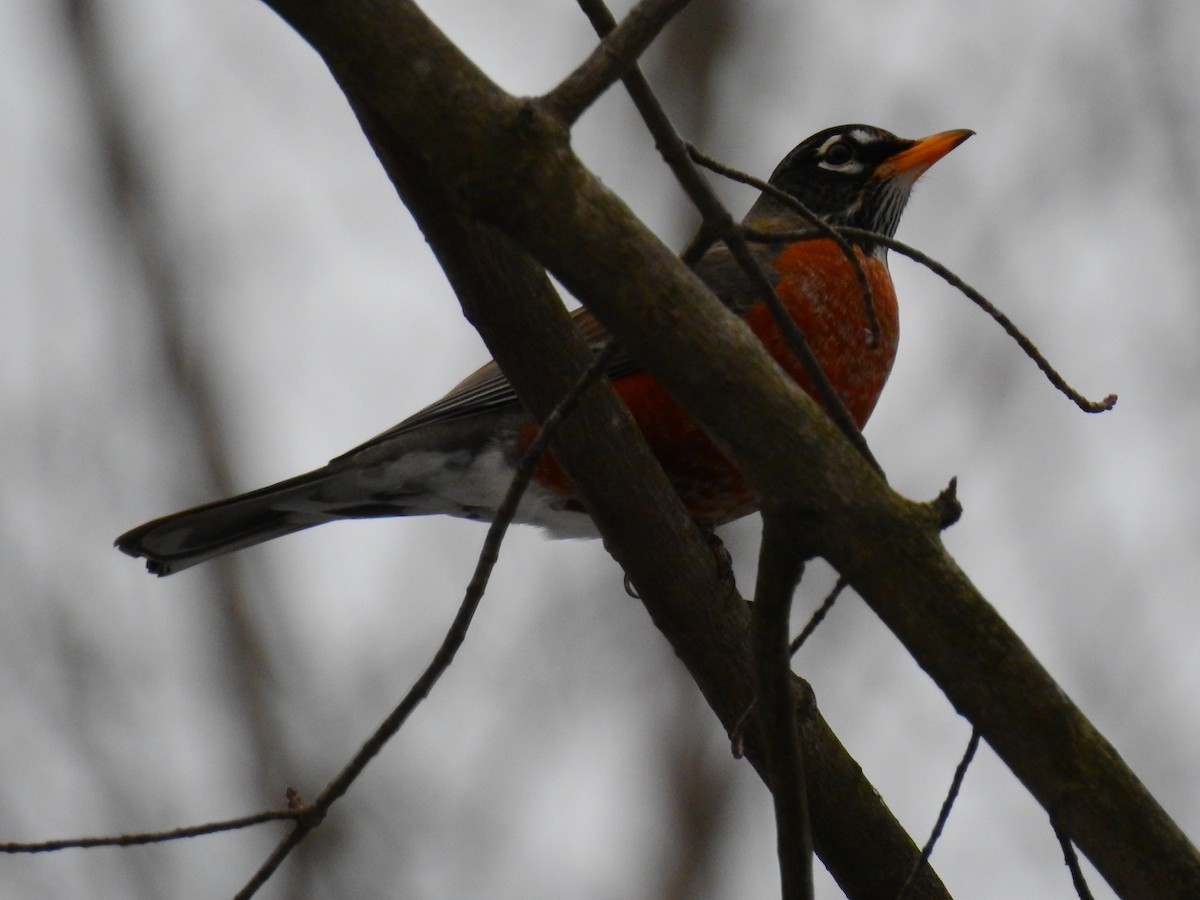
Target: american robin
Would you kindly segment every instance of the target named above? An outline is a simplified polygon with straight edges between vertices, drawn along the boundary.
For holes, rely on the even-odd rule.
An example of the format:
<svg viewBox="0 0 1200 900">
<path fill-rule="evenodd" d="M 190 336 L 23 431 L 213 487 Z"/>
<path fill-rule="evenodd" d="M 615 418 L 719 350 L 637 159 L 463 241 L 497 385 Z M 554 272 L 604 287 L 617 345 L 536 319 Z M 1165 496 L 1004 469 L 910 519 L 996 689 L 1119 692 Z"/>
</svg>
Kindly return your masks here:
<svg viewBox="0 0 1200 900">
<path fill-rule="evenodd" d="M 313 471 L 258 490 L 153 520 L 119 536 L 115 545 L 130 556 L 146 558 L 148 571 L 164 576 L 229 552 L 337 519 L 440 514 L 490 521 L 507 488 L 515 463 L 538 429 L 494 361 L 463 380 L 441 399 L 382 434 Z M 804 333 L 823 371 L 860 428 L 871 414 L 893 363 L 898 337 L 898 309 L 883 245 L 866 241 L 853 245 L 871 286 L 880 339 L 875 341 L 853 267 L 832 240 L 781 241 L 751 245 L 784 305 Z M 824 130 L 799 144 L 774 171 L 769 183 L 798 199 L 830 225 L 851 226 L 893 236 L 914 182 L 932 165 L 973 133 L 966 130 L 948 131 L 913 141 L 867 125 L 845 125 Z M 635 360 L 617 353 L 606 371 L 692 515 L 710 528 L 756 511 L 756 494 L 708 437 Z M 697 263 L 696 272 L 722 301 L 741 315 L 782 367 L 811 394 L 812 384 L 726 247 L 717 244 Z M 595 536 L 596 530 L 553 457 L 545 457 L 519 509 L 515 521 L 543 526 L 555 537 Z M 793 209 L 764 192 L 742 221 L 760 232 L 794 233 L 807 225 Z M 598 343 L 606 332 L 585 309 L 574 316 L 584 335 Z"/>
</svg>

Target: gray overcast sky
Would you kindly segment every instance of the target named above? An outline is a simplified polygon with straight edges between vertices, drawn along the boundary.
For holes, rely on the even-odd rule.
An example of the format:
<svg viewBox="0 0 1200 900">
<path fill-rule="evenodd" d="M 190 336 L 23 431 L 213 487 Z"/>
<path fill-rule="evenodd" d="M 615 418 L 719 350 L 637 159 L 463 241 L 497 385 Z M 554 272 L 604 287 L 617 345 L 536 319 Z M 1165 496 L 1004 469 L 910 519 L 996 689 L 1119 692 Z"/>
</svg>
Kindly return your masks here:
<svg viewBox="0 0 1200 900">
<path fill-rule="evenodd" d="M 325 527 L 159 582 L 110 548 L 114 536 L 139 521 L 215 496 L 205 449 L 226 461 L 232 489 L 244 490 L 314 467 L 432 400 L 487 357 L 317 56 L 255 0 L 97 2 L 100 46 L 152 192 L 155 235 L 176 288 L 184 359 L 211 386 L 212 416 L 202 430 L 169 375 L 157 309 L 136 261 L 136 229 L 110 206 L 96 131 L 99 109 L 59 3 L 11 0 L 0 8 L 0 471 L 0 575 L 6 622 L 0 633 L 1 841 L 172 827 L 280 804 L 287 783 L 313 796 L 393 704 L 429 657 L 465 586 L 484 529 L 461 521 L 381 521 Z M 1116 412 L 1087 417 L 1058 396 L 994 325 L 924 270 L 894 259 L 903 319 L 899 362 L 866 435 L 899 491 L 929 498 L 957 474 L 966 514 L 946 539 L 960 563 L 1191 836 L 1200 835 L 1200 655 L 1199 353 L 1200 85 L 1200 5 L 1180 2 L 779 2 L 692 9 L 691 34 L 648 62 L 673 114 L 709 153 L 762 176 L 799 140 L 826 125 L 861 120 L 911 136 L 962 126 L 979 132 L 921 183 L 898 234 L 952 267 L 1013 317 L 1077 388 L 1094 397 L 1119 392 Z M 266 897 L 654 897 L 683 870 L 695 876 L 694 897 L 769 896 L 775 884 L 769 802 L 747 765 L 729 759 L 724 738 L 598 542 L 552 543 L 518 528 L 464 652 L 445 682 Z M 827 717 L 912 834 L 927 834 L 970 729 L 856 598 L 845 598 L 798 662 Z M 933 861 L 953 893 L 971 898 L 1071 897 L 1059 851 L 1042 813 L 985 747 Z M 274 830 L 133 851 L 76 852 L 0 862 L 4 897 L 227 897 L 268 852 Z M 550 88 L 593 43 L 584 19 L 571 2 L 431 0 L 423 7 L 503 87 L 528 94 Z M 681 197 L 617 91 L 585 116 L 574 141 L 580 154 L 674 246 L 687 240 Z M 696 838 L 678 816 L 699 783 L 718 821 L 702 866 L 678 845 Z M 752 585 L 756 522 L 725 530 L 744 591 Z M 722 52 L 708 60 L 680 57 L 696 33 L 721 25 Z M 801 617 L 832 579 L 818 570 L 797 601 Z M 721 187 L 738 215 L 752 199 L 742 188 Z M 218 599 L 224 583 L 238 586 L 233 613 Z M 819 896 L 841 896 L 824 874 Z M 1092 872 L 1095 896 L 1112 896 Z"/>
</svg>

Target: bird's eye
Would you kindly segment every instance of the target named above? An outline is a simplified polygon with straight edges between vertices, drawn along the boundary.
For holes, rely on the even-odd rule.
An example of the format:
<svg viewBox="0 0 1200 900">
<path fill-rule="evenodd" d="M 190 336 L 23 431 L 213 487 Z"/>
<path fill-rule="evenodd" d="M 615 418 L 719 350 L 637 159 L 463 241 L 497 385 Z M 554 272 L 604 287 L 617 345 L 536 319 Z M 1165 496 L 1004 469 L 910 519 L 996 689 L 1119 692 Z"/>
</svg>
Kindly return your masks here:
<svg viewBox="0 0 1200 900">
<path fill-rule="evenodd" d="M 849 141 L 841 140 L 833 143 L 826 148 L 823 161 L 828 165 L 838 167 L 843 166 L 849 163 L 855 158 L 856 152 L 854 147 Z"/>
</svg>

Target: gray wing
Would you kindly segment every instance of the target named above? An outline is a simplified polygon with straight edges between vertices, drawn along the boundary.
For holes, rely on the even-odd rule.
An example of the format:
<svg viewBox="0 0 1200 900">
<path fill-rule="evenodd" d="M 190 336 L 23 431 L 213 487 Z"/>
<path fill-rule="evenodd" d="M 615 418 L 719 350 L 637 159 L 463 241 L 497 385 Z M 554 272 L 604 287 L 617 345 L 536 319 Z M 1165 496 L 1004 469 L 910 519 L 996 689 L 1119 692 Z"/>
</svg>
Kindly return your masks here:
<svg viewBox="0 0 1200 900">
<path fill-rule="evenodd" d="M 519 397 L 496 363 L 491 361 L 463 380 L 444 396 L 398 424 L 331 461 L 335 463 L 350 458 L 406 433 L 431 425 L 521 407 Z M 709 250 L 696 266 L 696 272 L 726 305 L 742 314 L 754 301 L 748 281 L 724 244 L 718 244 Z M 593 349 L 597 350 L 609 337 L 609 333 L 589 311 L 580 308 L 573 315 L 574 324 Z M 605 377 L 611 380 L 639 371 L 642 367 L 635 359 L 618 347 L 605 366 Z M 769 278 L 774 281 L 774 270 L 771 264 L 779 247 L 752 243 L 752 252 L 759 257 Z"/>
<path fill-rule="evenodd" d="M 490 361 L 462 381 L 441 398 L 384 432 L 332 460 L 331 465 L 376 447 L 406 433 L 428 426 L 489 413 L 520 409 L 521 402 L 514 388 L 494 361 Z M 597 350 L 609 337 L 607 330 L 584 308 L 573 313 L 574 324 L 593 349 Z M 639 370 L 640 366 L 632 357 L 618 349 L 611 356 L 605 368 L 605 377 L 611 380 Z"/>
</svg>

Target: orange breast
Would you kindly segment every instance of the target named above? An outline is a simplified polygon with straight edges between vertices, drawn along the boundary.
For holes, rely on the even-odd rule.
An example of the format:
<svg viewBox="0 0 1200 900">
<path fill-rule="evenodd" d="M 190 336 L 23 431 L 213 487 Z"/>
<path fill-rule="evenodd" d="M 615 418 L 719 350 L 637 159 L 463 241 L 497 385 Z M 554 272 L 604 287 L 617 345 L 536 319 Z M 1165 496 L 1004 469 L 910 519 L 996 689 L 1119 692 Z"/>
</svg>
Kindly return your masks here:
<svg viewBox="0 0 1200 900">
<path fill-rule="evenodd" d="M 775 265 L 780 277 L 775 289 L 788 312 L 801 328 L 821 367 L 860 428 L 867 423 L 889 374 L 897 349 L 899 324 L 897 300 L 885 262 L 855 250 L 871 285 L 873 305 L 880 328 L 879 344 L 871 349 L 869 320 L 853 268 L 832 241 L 822 240 L 791 245 L 777 257 Z M 745 318 L 781 366 L 811 395 L 813 385 L 797 359 L 790 353 L 764 305 L 755 305 Z"/>
<path fill-rule="evenodd" d="M 869 322 L 853 268 L 832 241 L 820 240 L 790 245 L 776 259 L 777 293 L 787 310 L 800 327 L 827 377 L 861 428 L 877 402 L 894 359 L 898 337 L 898 312 L 894 291 L 884 261 L 858 253 L 872 286 L 874 307 L 880 327 L 880 343 L 871 349 Z M 753 491 L 723 454 L 649 374 L 637 373 L 619 379 L 613 383 L 686 505 L 695 518 L 713 526 L 756 511 L 758 504 Z M 759 303 L 744 318 L 779 364 L 808 392 L 813 395 L 811 380 L 787 347 L 764 304 Z M 554 459 L 547 456 L 535 476 L 540 484 L 567 494 L 573 493 L 570 481 Z M 526 443 L 537 431 L 531 425 L 524 435 Z"/>
</svg>

